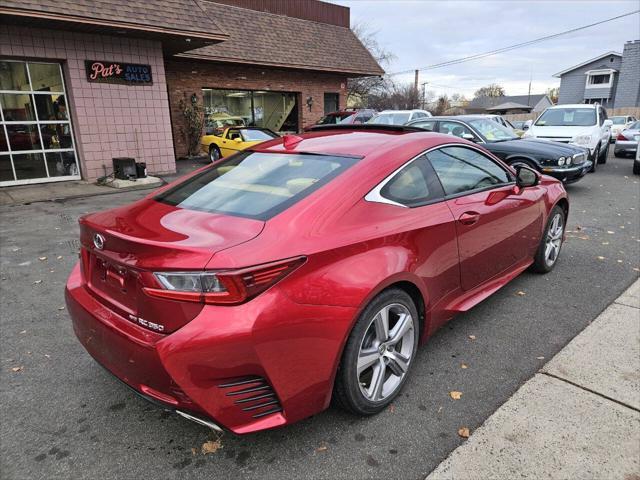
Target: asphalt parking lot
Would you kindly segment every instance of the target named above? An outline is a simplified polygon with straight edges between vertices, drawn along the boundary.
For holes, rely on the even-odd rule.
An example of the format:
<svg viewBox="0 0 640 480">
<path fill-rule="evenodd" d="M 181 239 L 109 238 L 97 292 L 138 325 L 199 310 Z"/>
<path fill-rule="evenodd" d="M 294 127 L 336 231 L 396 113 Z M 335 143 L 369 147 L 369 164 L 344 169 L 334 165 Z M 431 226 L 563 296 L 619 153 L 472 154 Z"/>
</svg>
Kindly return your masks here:
<svg viewBox="0 0 640 480">
<path fill-rule="evenodd" d="M 295 478 L 423 478 L 463 441 L 456 433 L 461 426 L 474 430 L 548 360 L 584 328 L 639 275 L 640 262 L 640 177 L 631 175 L 632 160 L 609 157 L 608 163 L 576 184 L 567 187 L 572 204 L 568 226 L 568 238 L 556 269 L 547 276 L 525 273 L 488 300 L 446 325 L 421 350 L 405 389 L 393 406 L 375 417 L 356 418 L 333 408 L 293 426 L 243 437 L 225 433 L 216 452 L 202 455 L 202 443 L 217 438 L 208 430 L 145 403 L 94 362 L 75 339 L 64 305 L 63 290 L 65 279 L 77 258 L 77 217 L 84 213 L 127 203 L 144 195 L 144 191 L 1 208 L 0 433 L 0 472 L 4 479 L 97 478 Z M 451 400 L 449 391 L 462 391 L 461 400 Z"/>
</svg>

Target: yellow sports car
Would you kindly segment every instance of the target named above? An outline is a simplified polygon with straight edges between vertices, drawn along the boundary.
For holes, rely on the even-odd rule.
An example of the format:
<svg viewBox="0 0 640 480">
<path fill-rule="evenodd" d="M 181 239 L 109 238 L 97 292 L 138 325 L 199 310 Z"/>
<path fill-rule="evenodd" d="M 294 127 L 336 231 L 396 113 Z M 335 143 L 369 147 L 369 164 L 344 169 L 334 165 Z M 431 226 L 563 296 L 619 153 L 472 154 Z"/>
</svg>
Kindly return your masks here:
<svg viewBox="0 0 640 480">
<path fill-rule="evenodd" d="M 278 137 L 276 133 L 268 129 L 256 127 L 229 127 L 224 129 L 221 135 L 205 135 L 201 137 L 201 148 L 203 152 L 208 154 L 210 161 L 214 162 L 219 159 L 228 156 L 262 142 Z"/>
</svg>

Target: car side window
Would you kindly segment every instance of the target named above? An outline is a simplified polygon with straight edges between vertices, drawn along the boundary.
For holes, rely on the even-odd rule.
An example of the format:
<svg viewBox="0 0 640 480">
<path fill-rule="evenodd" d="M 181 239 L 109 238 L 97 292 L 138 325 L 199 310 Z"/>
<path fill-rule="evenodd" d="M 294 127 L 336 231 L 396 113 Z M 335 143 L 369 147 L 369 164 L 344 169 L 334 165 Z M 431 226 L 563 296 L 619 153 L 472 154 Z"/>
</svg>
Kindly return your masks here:
<svg viewBox="0 0 640 480">
<path fill-rule="evenodd" d="M 599 125 L 602 126 L 604 122 L 605 118 L 605 116 L 602 108 L 600 106 L 598 109 L 599 123 Z"/>
<path fill-rule="evenodd" d="M 441 121 L 439 128 L 440 133 L 451 135 L 462 138 L 464 134 L 470 134 L 476 137 L 471 130 L 466 126 L 458 122 L 445 121 Z"/>
<path fill-rule="evenodd" d="M 443 198 L 444 194 L 436 176 L 429 164 L 425 154 L 412 162 L 393 176 L 384 186 L 380 191 L 381 196 L 388 199 L 406 206 L 413 207 L 423 205 Z"/>
<path fill-rule="evenodd" d="M 447 196 L 454 195 L 506 184 L 512 182 L 511 175 L 505 170 L 492 160 L 474 149 L 463 147 L 444 147 L 428 153 L 429 160 L 438 177 Z"/>
<path fill-rule="evenodd" d="M 424 120 L 426 121 L 421 121 L 414 123 L 411 124 L 411 126 L 418 127 L 431 132 L 435 131 L 435 129 L 436 121 L 432 120 Z"/>
</svg>

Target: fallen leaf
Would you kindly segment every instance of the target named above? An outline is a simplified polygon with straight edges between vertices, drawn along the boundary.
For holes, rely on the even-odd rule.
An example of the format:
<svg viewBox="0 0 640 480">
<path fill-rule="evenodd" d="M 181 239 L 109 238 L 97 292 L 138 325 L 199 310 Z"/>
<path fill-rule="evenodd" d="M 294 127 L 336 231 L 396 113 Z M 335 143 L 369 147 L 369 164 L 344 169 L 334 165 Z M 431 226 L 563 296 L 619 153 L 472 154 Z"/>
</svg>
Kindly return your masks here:
<svg viewBox="0 0 640 480">
<path fill-rule="evenodd" d="M 443 407 L 441 405 L 438 410 L 438 414 L 439 413 L 442 411 Z"/>
<path fill-rule="evenodd" d="M 470 434 L 470 432 L 468 428 L 466 427 L 460 427 L 458 431 L 458 435 L 463 438 L 469 438 Z"/>
<path fill-rule="evenodd" d="M 56 259 L 60 260 L 64 257 L 60 255 L 56 257 L 58 258 Z"/>
<path fill-rule="evenodd" d="M 202 454 L 204 455 L 212 453 L 216 453 L 219 449 L 223 448 L 222 444 L 220 439 L 214 441 L 210 440 L 206 442 L 202 445 L 201 450 Z"/>
<path fill-rule="evenodd" d="M 390 413 L 394 413 L 395 412 L 395 408 L 394 404 L 391 404 L 389 407 L 389 409 Z"/>
<path fill-rule="evenodd" d="M 23 330 L 19 332 L 21 334 L 25 334 L 27 331 L 28 330 Z"/>
<path fill-rule="evenodd" d="M 459 366 L 463 369 L 467 369 L 468 367 L 468 365 L 464 363 L 463 363 Z"/>
<path fill-rule="evenodd" d="M 618 263 L 623 263 L 623 260 L 618 259 L 617 262 Z"/>
<path fill-rule="evenodd" d="M 42 280 L 37 280 L 32 283 L 35 284 L 33 285 L 38 284 L 42 283 Z"/>
<path fill-rule="evenodd" d="M 475 340 L 476 338 L 476 336 L 474 335 L 469 335 L 468 338 L 472 340 Z"/>
<path fill-rule="evenodd" d="M 193 456 L 196 456 L 197 454 L 197 449 L 194 447 L 192 447 L 191 450 Z"/>
<path fill-rule="evenodd" d="M 588 236 L 580 236 L 579 238 L 583 240 L 589 240 L 590 237 Z"/>
<path fill-rule="evenodd" d="M 576 225 L 576 230 L 579 231 L 583 230 L 582 229 L 582 227 L 578 225 L 577 227 Z"/>
<path fill-rule="evenodd" d="M 519 291 L 515 293 L 517 294 L 516 295 L 520 296 L 524 296 L 527 294 L 523 291 Z"/>
<path fill-rule="evenodd" d="M 535 357 L 539 360 L 542 360 L 546 357 L 542 356 Z"/>
<path fill-rule="evenodd" d="M 602 242 L 602 245 L 609 245 L 609 242 Z"/>
<path fill-rule="evenodd" d="M 20 248 L 18 247 L 15 248 L 14 249 L 13 247 L 12 252 L 16 252 L 20 250 Z"/>
<path fill-rule="evenodd" d="M 17 367 L 15 367 L 11 368 L 11 371 L 14 372 L 18 372 L 23 370 L 23 367 L 21 366 Z"/>
<path fill-rule="evenodd" d="M 321 445 L 320 447 L 316 448 L 316 452 L 322 452 L 327 450 L 329 448 L 325 445 Z"/>
<path fill-rule="evenodd" d="M 452 391 L 450 392 L 449 393 L 450 397 L 455 400 L 459 400 L 461 398 L 462 394 L 462 392 L 456 391 Z"/>
<path fill-rule="evenodd" d="M 633 268 L 634 271 L 640 272 L 640 268 L 639 268 L 635 267 L 637 268 Z"/>
<path fill-rule="evenodd" d="M 59 307 L 58 308 L 59 311 L 65 310 L 65 307 L 63 306 Z"/>
<path fill-rule="evenodd" d="M 41 261 L 43 261 L 47 260 L 47 257 L 46 256 L 41 256 L 43 257 L 39 257 L 40 262 Z"/>
<path fill-rule="evenodd" d="M 605 260 L 605 257 L 601 256 L 598 256 L 597 259 L 600 260 Z"/>
<path fill-rule="evenodd" d="M 49 354 L 45 354 L 43 355 L 47 358 L 50 358 L 50 355 Z"/>
<path fill-rule="evenodd" d="M 607 231 L 607 234 L 613 234 L 616 232 L 612 231 Z"/>
</svg>

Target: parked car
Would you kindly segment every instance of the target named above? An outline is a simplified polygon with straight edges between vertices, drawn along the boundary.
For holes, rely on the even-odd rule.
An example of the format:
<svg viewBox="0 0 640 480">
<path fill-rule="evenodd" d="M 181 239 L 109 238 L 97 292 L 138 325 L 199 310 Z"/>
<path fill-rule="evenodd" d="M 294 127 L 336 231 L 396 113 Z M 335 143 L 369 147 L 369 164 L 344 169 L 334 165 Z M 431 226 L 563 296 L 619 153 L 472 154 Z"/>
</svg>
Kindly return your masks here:
<svg viewBox="0 0 640 480">
<path fill-rule="evenodd" d="M 633 165 L 633 174 L 640 175 L 640 144 L 636 150 L 636 154 Z"/>
<path fill-rule="evenodd" d="M 611 135 L 610 130 L 612 123 L 607 117 L 605 109 L 597 104 L 571 104 L 569 105 L 558 105 L 547 108 L 536 120 L 526 132 L 523 137 L 530 138 L 538 138 L 565 143 L 569 143 L 588 148 L 593 171 L 597 170 L 597 165 L 606 163 Z"/>
<path fill-rule="evenodd" d="M 376 111 L 372 109 L 347 109 L 330 113 L 321 118 L 315 125 L 347 124 L 360 124 L 368 122 L 376 113 Z M 305 132 L 314 126 L 304 128 Z"/>
<path fill-rule="evenodd" d="M 81 261 L 73 269 L 65 289 L 68 308 L 77 338 L 97 361 L 143 396 L 196 422 L 242 434 L 293 423 L 326 409 L 332 400 L 358 415 L 372 415 L 385 409 L 400 392 L 415 361 L 417 347 L 457 312 L 467 311 L 528 268 L 545 274 L 555 267 L 561 249 L 569 204 L 562 183 L 522 166 L 515 170 L 475 144 L 462 139 L 426 133 L 416 128 L 362 125 L 317 126 L 313 133 L 279 138 L 210 165 L 131 204 L 80 218 Z"/>
<path fill-rule="evenodd" d="M 530 125 L 527 121 L 513 121 L 512 124 L 514 128 L 515 129 L 524 131 L 528 129 Z"/>
<path fill-rule="evenodd" d="M 266 128 L 252 127 L 228 127 L 223 130 L 222 135 L 205 135 L 201 137 L 201 150 L 208 155 L 211 162 L 215 162 L 221 158 L 226 157 L 240 151 L 244 150 L 257 144 L 278 137 L 276 133 Z"/>
<path fill-rule="evenodd" d="M 637 121 L 635 117 L 628 115 L 624 116 L 612 116 L 610 119 L 612 120 L 611 133 L 611 141 L 614 143 L 619 133 L 628 128 Z"/>
<path fill-rule="evenodd" d="M 517 136 L 512 129 L 505 127 L 484 115 L 463 115 L 450 117 L 433 117 L 428 119 L 409 122 L 409 126 L 424 128 L 429 131 L 442 133 L 469 140 L 483 147 L 511 166 L 526 166 L 540 172 L 554 177 L 566 183 L 571 183 L 580 180 L 591 168 L 591 163 L 588 159 L 589 152 L 586 148 L 538 139 L 524 139 Z"/>
<path fill-rule="evenodd" d="M 616 136 L 614 148 L 614 155 L 617 157 L 621 157 L 630 154 L 635 154 L 638 149 L 638 142 L 640 139 L 640 121 L 637 121 L 628 128 L 622 131 Z"/>
<path fill-rule="evenodd" d="M 410 121 L 421 118 L 432 117 L 431 113 L 425 110 L 384 110 L 375 115 L 368 123 L 372 124 L 399 125 L 403 125 Z"/>
</svg>

